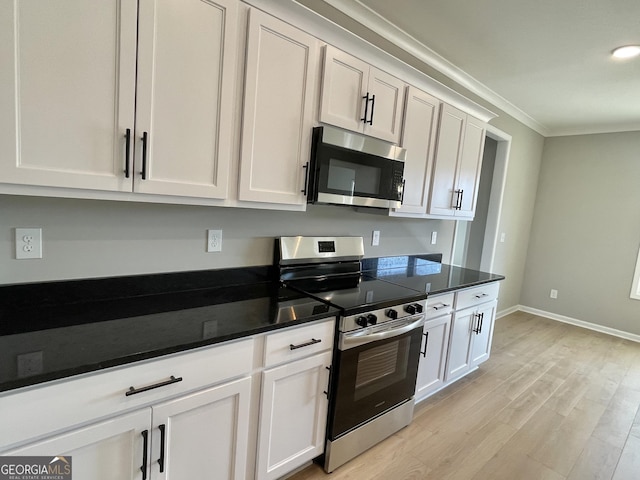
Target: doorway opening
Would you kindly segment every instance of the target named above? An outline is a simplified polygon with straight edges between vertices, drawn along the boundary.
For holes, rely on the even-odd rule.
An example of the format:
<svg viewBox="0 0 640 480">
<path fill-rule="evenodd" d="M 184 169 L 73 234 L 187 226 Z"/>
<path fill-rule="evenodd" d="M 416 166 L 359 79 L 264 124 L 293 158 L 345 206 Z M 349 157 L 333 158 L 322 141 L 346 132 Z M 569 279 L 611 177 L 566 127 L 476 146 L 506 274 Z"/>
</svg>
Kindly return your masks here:
<svg viewBox="0 0 640 480">
<path fill-rule="evenodd" d="M 475 216 L 473 221 L 456 221 L 452 251 L 452 264 L 477 270 L 492 271 L 495 257 L 495 252 L 500 235 L 499 229 L 511 140 L 511 136 L 494 127 L 488 125 L 486 132 L 486 137 Z"/>
</svg>

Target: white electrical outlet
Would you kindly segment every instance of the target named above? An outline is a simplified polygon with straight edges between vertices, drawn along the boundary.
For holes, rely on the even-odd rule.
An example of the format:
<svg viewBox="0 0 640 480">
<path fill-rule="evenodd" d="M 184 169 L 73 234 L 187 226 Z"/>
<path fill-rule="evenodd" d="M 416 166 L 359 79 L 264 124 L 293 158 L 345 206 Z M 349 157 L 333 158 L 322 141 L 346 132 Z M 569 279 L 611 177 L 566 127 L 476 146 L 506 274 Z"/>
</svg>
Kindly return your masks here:
<svg viewBox="0 0 640 480">
<path fill-rule="evenodd" d="M 222 252 L 222 230 L 207 230 L 207 247 L 206 252 Z"/>
<path fill-rule="evenodd" d="M 502 232 L 500 236 L 500 242 L 503 243 L 505 242 L 506 233 L 504 232 Z"/>
<path fill-rule="evenodd" d="M 380 241 L 380 231 L 376 231 L 378 230 L 372 232 L 372 241 L 371 245 L 374 246 L 378 246 Z"/>
<path fill-rule="evenodd" d="M 550 298 L 555 299 L 557 299 L 558 295 L 558 290 L 554 289 L 551 289 L 550 294 Z"/>
<path fill-rule="evenodd" d="M 42 258 L 42 228 L 16 228 L 15 231 L 16 259 L 33 259 Z"/>
<path fill-rule="evenodd" d="M 435 230 L 431 235 L 431 244 L 434 245 L 437 243 L 437 233 Z"/>
</svg>

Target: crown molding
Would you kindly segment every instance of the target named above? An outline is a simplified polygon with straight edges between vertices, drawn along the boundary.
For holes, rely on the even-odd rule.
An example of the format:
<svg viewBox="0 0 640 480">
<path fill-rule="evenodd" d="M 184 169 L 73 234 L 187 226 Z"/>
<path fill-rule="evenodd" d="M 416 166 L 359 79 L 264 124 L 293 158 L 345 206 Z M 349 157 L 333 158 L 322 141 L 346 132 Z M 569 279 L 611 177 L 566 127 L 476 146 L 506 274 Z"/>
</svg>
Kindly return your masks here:
<svg viewBox="0 0 640 480">
<path fill-rule="evenodd" d="M 609 124 L 585 126 L 565 127 L 552 128 L 547 136 L 552 137 L 586 135 L 597 134 L 616 133 L 640 131 L 640 122 L 627 122 L 629 123 L 615 124 Z"/>
<path fill-rule="evenodd" d="M 375 12 L 356 0 L 349 2 L 342 0 L 322 0 L 326 3 L 401 48 L 427 65 L 437 70 L 457 83 L 495 106 L 530 128 L 544 136 L 550 136 L 550 130 L 513 104 L 440 55 Z"/>
</svg>

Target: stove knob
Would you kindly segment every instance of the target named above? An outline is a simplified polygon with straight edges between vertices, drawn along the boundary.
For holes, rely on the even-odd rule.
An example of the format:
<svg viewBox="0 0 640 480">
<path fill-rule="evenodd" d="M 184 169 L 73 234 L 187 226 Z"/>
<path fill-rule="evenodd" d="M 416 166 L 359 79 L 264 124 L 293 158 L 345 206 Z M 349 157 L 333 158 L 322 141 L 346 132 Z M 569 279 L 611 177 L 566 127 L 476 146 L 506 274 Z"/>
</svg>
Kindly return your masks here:
<svg viewBox="0 0 640 480">
<path fill-rule="evenodd" d="M 416 311 L 416 306 L 415 304 L 411 304 L 409 305 L 405 305 L 404 308 L 405 312 L 409 314 L 410 315 L 415 315 L 417 310 Z"/>
<path fill-rule="evenodd" d="M 392 319 L 397 319 L 398 315 L 398 313 L 397 311 L 393 309 L 390 309 L 386 311 L 386 316 Z"/>
<path fill-rule="evenodd" d="M 366 327 L 367 325 L 367 318 L 363 316 L 360 316 L 355 320 L 356 324 L 362 327 Z"/>
<path fill-rule="evenodd" d="M 421 304 L 417 303 L 415 305 L 416 311 L 418 314 L 423 313 L 423 306 Z"/>
<path fill-rule="evenodd" d="M 377 316 L 373 314 L 368 314 L 366 318 L 367 318 L 368 323 L 371 325 L 375 325 L 377 322 Z"/>
</svg>

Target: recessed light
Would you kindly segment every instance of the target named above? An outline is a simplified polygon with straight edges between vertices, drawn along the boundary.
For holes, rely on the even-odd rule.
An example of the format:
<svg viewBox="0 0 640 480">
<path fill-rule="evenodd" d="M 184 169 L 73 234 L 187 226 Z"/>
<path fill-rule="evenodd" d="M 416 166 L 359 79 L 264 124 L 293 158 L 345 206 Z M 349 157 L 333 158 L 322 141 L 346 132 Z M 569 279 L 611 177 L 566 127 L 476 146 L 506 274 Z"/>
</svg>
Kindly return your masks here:
<svg viewBox="0 0 640 480">
<path fill-rule="evenodd" d="M 629 58 L 634 57 L 640 55 L 640 45 L 631 45 L 619 47 L 613 50 L 612 55 L 617 58 Z"/>
</svg>

